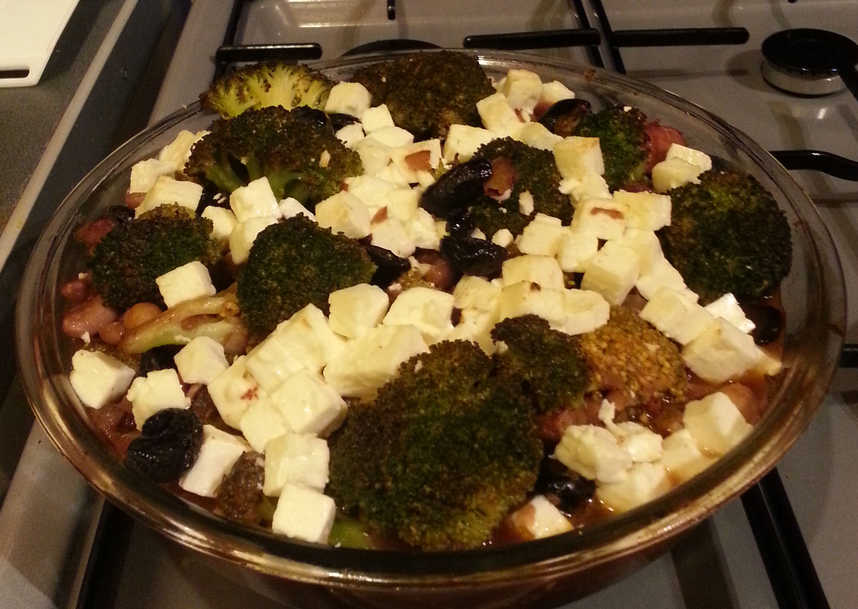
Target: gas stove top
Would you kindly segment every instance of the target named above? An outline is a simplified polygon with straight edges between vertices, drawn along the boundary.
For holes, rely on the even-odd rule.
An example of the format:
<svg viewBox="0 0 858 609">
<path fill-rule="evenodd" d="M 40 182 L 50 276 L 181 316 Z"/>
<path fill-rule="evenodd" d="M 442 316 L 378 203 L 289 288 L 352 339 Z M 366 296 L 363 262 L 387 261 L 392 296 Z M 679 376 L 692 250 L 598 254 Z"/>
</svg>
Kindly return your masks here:
<svg viewBox="0 0 858 609">
<path fill-rule="evenodd" d="M 772 2 L 648 1 L 550 0 L 484 3 L 337 0 L 193 2 L 153 107 L 152 122 L 195 98 L 215 74 L 235 63 L 275 57 L 307 61 L 333 59 L 351 51 L 381 51 L 428 46 L 518 49 L 623 72 L 663 87 L 702 106 L 750 135 L 791 167 L 818 167 L 825 171 L 798 170 L 794 174 L 818 206 L 840 250 L 850 303 L 858 300 L 858 166 L 802 151 L 819 150 L 850 159 L 858 159 L 858 101 L 845 91 L 824 97 L 796 97 L 770 87 L 762 77 L 760 45 L 767 35 L 779 30 L 798 27 L 826 28 L 858 40 L 858 4 L 850 1 Z M 668 609 L 858 607 L 858 592 L 853 582 L 858 562 L 858 523 L 851 512 L 858 503 L 858 456 L 853 438 L 858 434 L 858 373 L 843 367 L 812 426 L 771 476 L 678 542 L 671 552 L 623 580 L 566 608 L 659 606 Z M 284 605 L 275 592 L 251 584 L 244 571 L 183 549 L 104 504 L 55 452 L 38 429 L 32 431 L 0 511 L 0 591 L 0 605 L 7 607 L 195 607 L 216 609 L 246 605 L 257 607 L 340 607 L 334 598 L 324 605 L 316 598 Z M 849 315 L 846 342 L 858 344 L 858 316 Z M 854 366 L 852 351 L 843 360 Z"/>
</svg>

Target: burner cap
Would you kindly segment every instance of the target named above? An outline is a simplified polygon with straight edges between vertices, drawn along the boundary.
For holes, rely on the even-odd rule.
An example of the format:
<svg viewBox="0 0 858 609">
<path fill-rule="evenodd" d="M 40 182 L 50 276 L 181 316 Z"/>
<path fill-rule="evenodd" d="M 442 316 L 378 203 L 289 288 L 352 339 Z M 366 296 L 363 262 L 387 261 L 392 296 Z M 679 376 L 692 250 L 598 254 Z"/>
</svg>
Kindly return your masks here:
<svg viewBox="0 0 858 609">
<path fill-rule="evenodd" d="M 858 60 L 858 45 L 848 38 L 830 31 L 814 29 L 792 29 L 775 33 L 764 40 L 762 47 L 762 53 L 769 62 L 781 70 L 809 77 L 823 77 L 837 75 L 840 71 L 840 66 L 847 65 L 853 66 Z"/>
</svg>

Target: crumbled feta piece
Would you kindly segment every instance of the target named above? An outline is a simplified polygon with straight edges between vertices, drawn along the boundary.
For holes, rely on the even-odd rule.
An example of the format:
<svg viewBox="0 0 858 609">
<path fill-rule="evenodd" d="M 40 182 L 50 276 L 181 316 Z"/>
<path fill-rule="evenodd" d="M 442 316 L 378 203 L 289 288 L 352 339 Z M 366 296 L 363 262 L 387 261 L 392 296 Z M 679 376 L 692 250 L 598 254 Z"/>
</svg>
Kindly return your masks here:
<svg viewBox="0 0 858 609">
<path fill-rule="evenodd" d="M 229 201 L 230 206 L 235 215 L 238 222 L 244 222 L 252 218 L 267 217 L 271 216 L 277 217 L 281 214 L 278 204 L 267 178 L 263 176 L 250 182 L 245 186 L 237 188 L 230 194 Z"/>
<path fill-rule="evenodd" d="M 383 320 L 384 325 L 400 325 L 417 327 L 428 341 L 433 341 L 447 332 L 452 328 L 451 317 L 454 304 L 454 296 L 444 291 L 425 287 L 414 287 L 403 291 L 393 302 Z"/>
<path fill-rule="evenodd" d="M 341 233 L 350 238 L 359 239 L 370 234 L 370 213 L 366 206 L 360 199 L 350 192 L 346 191 L 341 191 L 318 203 L 315 209 L 316 219 L 320 227 L 331 229 L 334 233 Z"/>
<path fill-rule="evenodd" d="M 510 106 L 521 111 L 528 116 L 533 113 L 542 92 L 542 83 L 540 77 L 534 72 L 521 69 L 510 69 L 507 74 L 499 84 L 497 90 L 505 96 Z"/>
<path fill-rule="evenodd" d="M 389 326 L 381 325 L 371 329 L 359 338 L 348 342 L 342 352 L 328 364 L 324 371 L 324 379 L 341 395 L 347 397 L 370 397 L 382 385 L 395 375 L 399 365 L 414 355 L 425 352 L 428 348 L 419 329 L 413 326 Z"/>
<path fill-rule="evenodd" d="M 529 146 L 543 150 L 552 151 L 557 143 L 564 138 L 555 134 L 550 131 L 543 125 L 537 122 L 525 122 L 513 134 L 513 138 Z"/>
<path fill-rule="evenodd" d="M 762 351 L 756 346 L 752 337 L 742 332 L 730 323 L 717 317 L 714 323 L 684 347 L 682 354 L 685 364 L 698 376 L 711 383 L 722 383 L 755 367 L 762 359 Z"/>
<path fill-rule="evenodd" d="M 526 504 L 517 510 L 510 516 L 512 524 L 517 530 L 522 531 L 528 538 L 537 539 L 556 535 L 572 530 L 572 526 L 568 519 L 550 502 L 542 495 L 536 495 Z"/>
<path fill-rule="evenodd" d="M 551 327 L 571 335 L 581 334 L 593 331 L 607 323 L 610 315 L 610 306 L 607 300 L 598 293 L 593 291 L 573 289 L 563 291 L 563 316 L 562 321 L 553 323 Z"/>
<path fill-rule="evenodd" d="M 304 207 L 298 200 L 291 197 L 287 197 L 279 202 L 278 207 L 283 217 L 287 219 L 294 217 L 298 215 L 302 215 L 315 222 L 316 218 L 314 214 Z"/>
<path fill-rule="evenodd" d="M 370 176 L 382 171 L 389 164 L 391 157 L 391 148 L 374 139 L 364 138 L 355 143 L 353 148 L 360 156 L 365 173 Z"/>
<path fill-rule="evenodd" d="M 490 241 L 495 244 L 505 248 L 512 244 L 515 239 L 513 235 L 508 229 L 504 228 L 495 232 Z"/>
<path fill-rule="evenodd" d="M 279 496 L 285 484 L 298 484 L 319 491 L 323 490 L 328 481 L 329 469 L 329 449 L 326 441 L 311 434 L 287 433 L 272 440 L 267 444 L 265 452 L 265 466 L 263 492 L 268 496 Z"/>
<path fill-rule="evenodd" d="M 622 245 L 635 251 L 638 256 L 640 274 L 643 275 L 650 272 L 664 257 L 658 237 L 653 231 L 634 228 L 627 228 L 623 235 L 619 241 Z"/>
<path fill-rule="evenodd" d="M 726 293 L 714 301 L 704 307 L 711 315 L 727 320 L 744 333 L 750 333 L 755 327 L 754 322 L 748 319 L 738 302 L 732 293 Z"/>
<path fill-rule="evenodd" d="M 418 181 L 418 172 L 423 171 L 431 171 L 437 169 L 441 160 L 441 144 L 439 139 L 435 138 L 427 140 L 420 141 L 396 148 L 391 151 L 391 160 L 410 184 Z"/>
<path fill-rule="evenodd" d="M 475 342 L 486 354 L 491 355 L 495 350 L 495 344 L 490 335 L 495 323 L 495 313 L 473 308 L 466 308 L 461 310 L 459 323 L 447 334 L 443 338 L 447 340 L 465 340 Z"/>
<path fill-rule="evenodd" d="M 183 474 L 178 483 L 183 490 L 200 496 L 214 497 L 221 482 L 244 452 L 251 448 L 241 437 L 222 431 L 211 425 L 203 425 L 203 438 L 198 457 L 191 468 Z"/>
<path fill-rule="evenodd" d="M 177 171 L 184 168 L 190 156 L 192 146 L 203 137 L 208 134 L 208 131 L 202 131 L 195 133 L 185 130 L 181 130 L 176 136 L 172 142 L 163 147 L 159 153 L 158 159 L 164 162 L 171 163 Z"/>
<path fill-rule="evenodd" d="M 367 206 L 371 217 L 388 204 L 388 197 L 394 191 L 401 188 L 395 184 L 374 176 L 366 175 L 348 178 L 345 180 L 347 187 L 348 193 L 355 196 Z"/>
<path fill-rule="evenodd" d="M 592 425 L 572 425 L 566 428 L 553 456 L 571 470 L 587 478 L 603 484 L 622 481 L 626 478 L 628 470 L 632 467 L 632 460 L 627 451 L 620 447 L 614 435 L 604 428 Z"/>
<path fill-rule="evenodd" d="M 682 345 L 687 345 L 708 329 L 714 322 L 714 317 L 700 305 L 685 296 L 683 292 L 679 292 L 668 288 L 661 288 L 652 297 L 640 312 L 640 317 L 650 323 L 667 336 Z"/>
<path fill-rule="evenodd" d="M 240 428 L 240 420 L 249 406 L 268 397 L 266 393 L 260 386 L 258 382 L 247 370 L 247 356 L 238 356 L 228 368 L 211 380 L 207 388 L 210 396 L 221 417 L 226 424 L 236 429 Z"/>
<path fill-rule="evenodd" d="M 367 89 L 361 84 L 356 82 L 339 82 L 331 88 L 324 110 L 327 114 L 336 113 L 341 113 L 360 118 L 370 107 L 371 101 L 371 95 Z"/>
<path fill-rule="evenodd" d="M 628 227 L 649 231 L 655 231 L 671 223 L 671 200 L 669 196 L 644 191 L 640 192 L 627 192 L 623 190 L 619 190 L 613 193 L 613 200 L 624 205 L 627 211 L 626 216 L 626 222 Z"/>
<path fill-rule="evenodd" d="M 192 261 L 159 276 L 155 280 L 165 304 L 169 308 L 182 302 L 204 296 L 210 296 L 215 294 L 216 290 L 212 282 L 207 268 L 200 261 Z"/>
<path fill-rule="evenodd" d="M 505 96 L 501 93 L 496 93 L 492 95 L 480 100 L 476 104 L 477 110 L 481 118 L 484 127 L 493 133 L 504 136 L 510 135 L 520 126 L 521 122 Z"/>
<path fill-rule="evenodd" d="M 752 426 L 744 418 L 742 414 L 729 397 L 722 392 L 716 392 L 707 396 L 700 400 L 695 400 L 687 403 L 683 416 L 683 424 L 703 451 L 718 456 L 725 454 L 751 432 Z"/>
<path fill-rule="evenodd" d="M 389 296 L 384 290 L 377 286 L 368 284 L 357 284 L 331 293 L 328 298 L 330 307 L 329 324 L 332 330 L 339 334 L 348 338 L 358 338 L 380 323 L 389 308 Z"/>
<path fill-rule="evenodd" d="M 184 383 L 198 383 L 207 384 L 216 376 L 226 370 L 229 366 L 225 357 L 223 346 L 212 338 L 205 336 L 200 336 L 194 338 L 177 353 L 174 358 L 179 374 Z"/>
<path fill-rule="evenodd" d="M 387 217 L 383 221 L 373 224 L 371 228 L 372 235 L 371 244 L 388 250 L 400 257 L 406 258 L 412 255 L 416 248 L 414 241 L 409 234 L 402 222 L 398 218 Z"/>
<path fill-rule="evenodd" d="M 614 424 L 611 430 L 618 439 L 619 445 L 628 452 L 634 463 L 659 461 L 663 454 L 663 440 L 661 436 L 641 424 L 629 421 Z"/>
<path fill-rule="evenodd" d="M 381 105 L 369 108 L 363 112 L 360 118 L 364 131 L 368 134 L 382 128 L 394 126 L 394 122 L 386 104 Z"/>
<path fill-rule="evenodd" d="M 579 178 L 588 174 L 604 175 L 605 167 L 598 137 L 589 137 L 569 136 L 556 143 L 553 151 L 556 164 L 559 172 L 563 178 Z"/>
<path fill-rule="evenodd" d="M 583 272 L 587 264 L 598 251 L 598 237 L 594 234 L 582 232 L 569 228 L 562 233 L 557 250 L 557 260 L 563 272 Z"/>
<path fill-rule="evenodd" d="M 614 305 L 620 305 L 634 286 L 639 274 L 639 262 L 637 253 L 632 249 L 625 246 L 616 241 L 608 241 L 587 264 L 581 283 L 581 288 L 598 292 L 610 303 Z"/>
<path fill-rule="evenodd" d="M 567 319 L 565 297 L 563 290 L 547 288 L 526 280 L 503 286 L 498 303 L 498 320 L 518 317 L 530 314 L 536 315 L 548 321 L 554 326 L 564 324 Z"/>
<path fill-rule="evenodd" d="M 650 501 L 668 492 L 672 486 L 663 463 L 636 463 L 628 471 L 623 480 L 599 485 L 596 493 L 599 499 L 616 512 L 625 512 Z"/>
<path fill-rule="evenodd" d="M 586 173 L 579 176 L 573 177 L 563 178 L 560 183 L 558 188 L 561 193 L 571 195 L 574 204 L 589 199 L 610 199 L 612 195 L 605 179 L 601 175 L 594 173 Z"/>
<path fill-rule="evenodd" d="M 576 207 L 571 224 L 571 229 L 580 233 L 591 233 L 600 239 L 609 240 L 619 239 L 623 234 L 626 227 L 627 210 L 624 204 L 610 199 L 586 199 L 579 202 Z"/>
<path fill-rule="evenodd" d="M 409 236 L 413 241 L 415 246 L 419 248 L 436 250 L 440 249 L 440 237 L 437 230 L 434 218 L 429 212 L 422 208 L 418 208 L 410 222 L 405 225 Z"/>
<path fill-rule="evenodd" d="M 570 99 L 575 99 L 575 94 L 562 83 L 556 80 L 542 84 L 538 105 L 547 108 L 561 100 Z"/>
<path fill-rule="evenodd" d="M 526 254 L 509 259 L 502 263 L 502 276 L 505 287 L 523 281 L 528 281 L 539 285 L 544 288 L 549 288 L 559 290 L 564 287 L 564 280 L 562 271 L 556 260 L 552 257 Z"/>
<path fill-rule="evenodd" d="M 134 379 L 125 397 L 132 403 L 132 412 L 137 428 L 141 429 L 145 421 L 154 414 L 162 410 L 172 408 L 187 409 L 190 405 L 190 399 L 185 395 L 176 370 L 171 368 L 167 369 L 150 371 L 145 377 L 138 377 Z"/>
<path fill-rule="evenodd" d="M 276 407 L 291 430 L 297 433 L 304 433 L 316 435 L 325 435 L 341 422 L 346 410 L 346 404 L 335 390 L 323 382 L 317 374 L 302 370 L 288 377 L 270 396 L 270 403 Z"/>
<path fill-rule="evenodd" d="M 153 187 L 159 177 L 164 176 L 171 176 L 176 170 L 176 166 L 171 162 L 159 160 L 154 158 L 140 161 L 134 164 L 131 169 L 130 181 L 128 193 L 146 193 Z"/>
<path fill-rule="evenodd" d="M 75 392 L 85 406 L 98 409 L 122 396 L 127 390 L 135 375 L 135 371 L 118 360 L 102 352 L 91 351 L 80 349 L 72 357 L 72 370 L 69 375 L 69 380 Z"/>
<path fill-rule="evenodd" d="M 333 499 L 312 489 L 306 488 L 298 485 L 288 484 L 284 488 L 279 498 L 272 520 L 272 529 L 276 533 L 313 543 L 326 543 L 330 533 L 336 514 L 336 507 Z"/>
<path fill-rule="evenodd" d="M 408 188 L 399 188 L 390 191 L 386 194 L 387 206 L 387 213 L 389 217 L 397 218 L 404 223 L 410 222 L 414 217 L 418 210 L 420 194 L 419 190 Z M 434 230 L 434 218 L 433 220 L 433 232 Z"/>
<path fill-rule="evenodd" d="M 376 141 L 390 148 L 397 148 L 409 145 L 414 141 L 414 136 L 407 130 L 394 126 L 380 128 L 372 132 L 367 134 L 366 139 Z"/>
<path fill-rule="evenodd" d="M 237 220 L 233 212 L 225 208 L 214 206 L 206 206 L 201 214 L 203 218 L 209 219 L 212 223 L 212 237 L 219 241 L 227 241 L 230 237 L 237 224 Z"/>
<path fill-rule="evenodd" d="M 701 168 L 678 158 L 673 158 L 660 162 L 654 166 L 651 173 L 654 190 L 659 193 L 663 193 L 687 183 L 699 183 L 698 178 L 703 171 Z"/>
<path fill-rule="evenodd" d="M 705 171 L 712 170 L 712 159 L 705 153 L 701 151 L 684 146 L 674 142 L 669 148 L 666 154 L 666 159 L 679 159 L 696 166 Z"/>
<path fill-rule="evenodd" d="M 195 213 L 202 195 L 202 186 L 191 181 L 180 181 L 166 175 L 161 175 L 147 192 L 142 202 L 135 210 L 135 217 L 139 217 L 143 214 L 165 204 L 176 204 Z"/>
<path fill-rule="evenodd" d="M 463 309 L 471 308 L 493 313 L 496 309 L 501 291 L 500 287 L 481 277 L 465 275 L 458 282 L 453 290 L 454 304 L 456 308 Z"/>
<path fill-rule="evenodd" d="M 443 160 L 448 163 L 469 161 L 478 148 L 496 138 L 497 135 L 486 129 L 466 125 L 452 124 L 449 128 L 444 144 L 443 153 Z"/>
<path fill-rule="evenodd" d="M 347 148 L 354 149 L 358 142 L 364 139 L 365 135 L 362 125 L 359 123 L 351 123 L 339 129 L 335 134 L 336 136 Z"/>
<path fill-rule="evenodd" d="M 530 215 L 534 211 L 535 205 L 534 199 L 532 194 L 528 191 L 524 191 L 519 194 L 519 198 L 518 205 L 520 213 L 526 216 Z"/>
<path fill-rule="evenodd" d="M 558 223 L 548 222 L 541 218 L 539 213 L 523 230 L 522 234 L 516 240 L 518 248 L 522 253 L 527 254 L 550 256 L 554 256 L 558 251 L 563 238 L 569 231 Z"/>
<path fill-rule="evenodd" d="M 634 286 L 645 299 L 652 299 L 659 290 L 665 288 L 681 292 L 689 299 L 695 303 L 698 299 L 697 295 L 688 289 L 679 271 L 672 266 L 666 258 L 662 257 L 653 261 L 649 269 L 641 274 Z"/>
<path fill-rule="evenodd" d="M 268 442 L 283 435 L 291 430 L 284 419 L 279 409 L 272 404 L 269 399 L 254 402 L 249 406 L 241 417 L 239 427 L 242 433 L 252 448 L 257 452 L 264 453 Z"/>
<path fill-rule="evenodd" d="M 271 216 L 267 217 L 252 218 L 244 222 L 238 223 L 233 230 L 230 236 L 229 241 L 230 254 L 235 264 L 241 264 L 247 260 L 251 248 L 257 236 L 267 227 L 278 222 L 278 216 Z"/>
<path fill-rule="evenodd" d="M 714 462 L 714 458 L 702 453 L 696 441 L 689 430 L 683 428 L 673 433 L 664 439 L 662 462 L 667 470 L 670 477 L 678 483 L 683 482 L 695 476 Z"/>
</svg>

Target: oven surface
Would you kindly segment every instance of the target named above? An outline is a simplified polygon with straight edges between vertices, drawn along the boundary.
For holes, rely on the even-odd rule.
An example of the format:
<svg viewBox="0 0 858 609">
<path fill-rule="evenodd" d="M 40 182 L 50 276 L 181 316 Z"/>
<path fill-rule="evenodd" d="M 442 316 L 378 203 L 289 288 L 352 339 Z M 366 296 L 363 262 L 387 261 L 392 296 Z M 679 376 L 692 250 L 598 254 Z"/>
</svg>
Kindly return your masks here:
<svg viewBox="0 0 858 609">
<path fill-rule="evenodd" d="M 154 18 L 137 1 L 125 0 L 103 15 L 105 31 L 117 33 L 92 53 L 107 52 L 102 71 L 94 77 L 78 103 L 66 140 L 49 145 L 42 158 L 48 177 L 24 191 L 0 240 L 1 284 L 13 292 L 32 241 L 58 199 L 86 169 L 129 133 L 195 99 L 214 77 L 234 63 L 272 57 L 306 61 L 334 59 L 350 52 L 427 46 L 515 49 L 618 71 L 655 84 L 699 104 L 746 133 L 785 162 L 817 205 L 838 247 L 847 280 L 848 302 L 858 302 L 858 141 L 858 102 L 848 90 L 822 97 L 798 97 L 770 87 L 762 77 L 760 44 L 772 32 L 801 26 L 828 29 L 858 40 L 858 3 L 845 0 L 789 1 L 688 1 L 679 6 L 668 0 L 527 0 L 490 3 L 349 0 L 199 0 L 185 4 L 178 17 L 163 13 L 146 62 L 129 76 L 130 59 L 113 59 L 117 53 L 130 56 Z M 858 502 L 858 381 L 854 343 L 858 343 L 858 314 L 849 310 L 843 363 L 814 422 L 777 468 L 758 485 L 679 540 L 670 552 L 615 584 L 562 608 L 764 609 L 858 607 L 858 521 L 853 514 Z M 106 504 L 56 452 L 31 417 L 10 368 L 0 404 L 0 608 L 85 608 L 192 607 L 204 609 L 344 606 L 336 599 L 309 598 L 285 604 L 274 589 L 261 586 L 241 569 L 184 549 Z M 99 129 L 99 105 L 122 82 L 127 90 L 125 118 L 117 118 L 93 160 L 74 158 L 85 131 Z M 816 161 L 802 151 L 821 150 L 853 162 Z M 11 315 L 6 314 L 4 332 L 11 332 Z"/>
</svg>

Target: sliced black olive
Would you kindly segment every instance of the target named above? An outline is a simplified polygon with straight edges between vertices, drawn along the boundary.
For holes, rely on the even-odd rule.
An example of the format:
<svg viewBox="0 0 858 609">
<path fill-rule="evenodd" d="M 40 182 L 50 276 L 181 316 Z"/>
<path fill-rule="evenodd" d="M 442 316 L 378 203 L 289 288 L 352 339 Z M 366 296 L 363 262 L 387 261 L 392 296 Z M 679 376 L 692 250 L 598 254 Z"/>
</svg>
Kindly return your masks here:
<svg viewBox="0 0 858 609">
<path fill-rule="evenodd" d="M 453 212 L 447 217 L 446 231 L 455 238 L 465 237 L 469 237 L 474 228 L 473 220 L 469 209 L 461 209 Z"/>
<path fill-rule="evenodd" d="M 454 167 L 444 174 L 423 193 L 420 200 L 420 205 L 425 209 L 436 216 L 446 219 L 451 213 L 464 209 L 482 197 L 484 184 L 492 175 L 492 164 L 486 159 L 475 159 Z"/>
<path fill-rule="evenodd" d="M 742 303 L 742 308 L 749 319 L 754 322 L 755 327 L 751 334 L 756 344 L 763 345 L 773 342 L 780 337 L 783 327 L 784 320 L 782 312 L 776 308 L 762 303 Z"/>
<path fill-rule="evenodd" d="M 568 469 L 559 461 L 553 458 L 545 458 L 542 462 L 538 479 L 535 488 L 537 492 L 548 496 L 552 496 L 557 499 L 556 508 L 568 513 L 572 511 L 583 502 L 591 497 L 595 491 L 595 483 Z"/>
<path fill-rule="evenodd" d="M 371 283 L 380 287 L 385 288 L 391 283 L 404 273 L 410 269 L 410 264 L 408 260 L 395 255 L 394 253 L 387 249 L 372 245 L 367 245 L 366 249 L 371 260 L 378 266 L 376 271 L 371 279 Z"/>
<path fill-rule="evenodd" d="M 175 367 L 174 358 L 182 346 L 168 345 L 159 347 L 156 347 L 145 352 L 141 356 L 139 370 L 139 374 L 144 375 L 151 371 Z"/>
<path fill-rule="evenodd" d="M 330 113 L 328 117 L 334 130 L 336 131 L 350 124 L 356 123 L 359 119 L 351 115 L 340 113 Z"/>
<path fill-rule="evenodd" d="M 184 409 L 166 409 L 158 412 L 148 418 L 143 425 L 140 436 L 129 444 L 125 460 L 126 466 L 158 483 L 164 483 L 176 480 L 191 467 L 198 457 L 202 439 L 202 426 L 194 413 Z"/>
<path fill-rule="evenodd" d="M 308 106 L 299 106 L 292 109 L 291 112 L 292 116 L 306 122 L 313 124 L 313 123 L 320 127 L 325 127 L 331 125 L 332 123 L 327 114 L 320 110 L 312 108 Z"/>
<path fill-rule="evenodd" d="M 590 112 L 590 106 L 589 102 L 579 99 L 564 99 L 553 104 L 542 116 L 538 121 L 552 132 L 558 135 L 565 137 L 574 135 L 578 125 L 583 118 Z"/>
<path fill-rule="evenodd" d="M 464 274 L 482 276 L 490 279 L 501 275 L 502 264 L 506 260 L 508 253 L 506 249 L 487 240 L 468 237 L 457 237 L 447 236 L 442 239 L 440 251 L 443 256 L 449 260 L 454 269 Z"/>
</svg>

